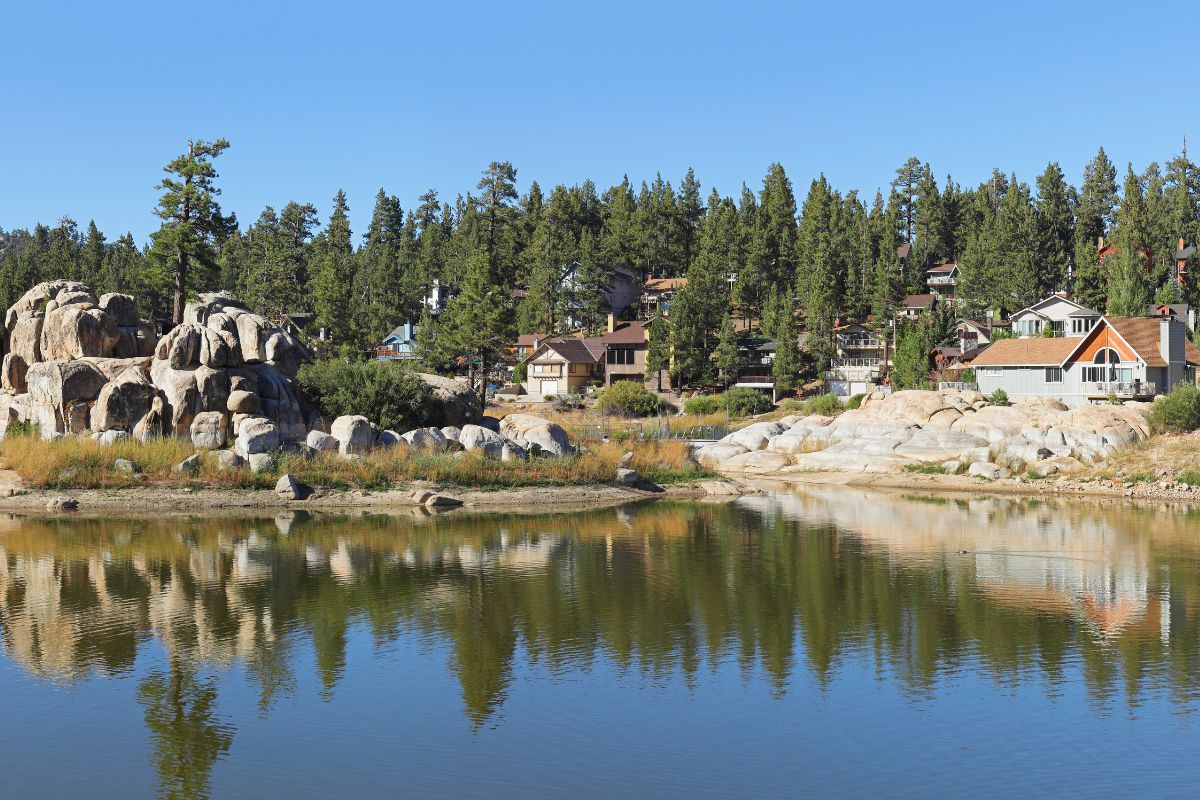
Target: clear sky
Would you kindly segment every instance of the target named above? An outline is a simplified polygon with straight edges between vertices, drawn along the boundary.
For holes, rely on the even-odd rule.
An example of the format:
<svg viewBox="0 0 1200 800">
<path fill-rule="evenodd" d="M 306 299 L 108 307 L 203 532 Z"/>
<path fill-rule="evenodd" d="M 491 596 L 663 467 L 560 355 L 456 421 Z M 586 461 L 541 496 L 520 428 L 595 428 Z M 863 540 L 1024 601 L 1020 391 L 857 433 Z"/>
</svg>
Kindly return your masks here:
<svg viewBox="0 0 1200 800">
<path fill-rule="evenodd" d="M 545 187 L 592 178 L 602 190 L 627 174 L 637 182 L 660 171 L 675 184 L 691 165 L 704 185 L 736 196 L 743 181 L 757 189 L 770 162 L 781 161 L 801 194 L 822 170 L 838 188 L 874 193 L 909 154 L 930 162 L 936 174 L 975 186 L 997 166 L 1029 181 L 1051 160 L 1059 161 L 1073 184 L 1101 144 L 1119 166 L 1168 160 L 1187 134 L 1200 158 L 1200 60 L 1195 42 L 1200 2 L 841 2 L 634 3 L 400 2 L 21 2 L 7 4 L 3 16 L 3 99 L 0 105 L 0 228 L 27 227 L 69 215 L 84 225 L 93 217 L 111 239 L 128 229 L 142 242 L 156 226 L 154 189 L 165 163 L 184 149 L 188 137 L 229 139 L 233 146 L 218 161 L 224 208 L 250 224 L 266 204 L 314 202 L 325 218 L 337 188 L 347 190 L 356 235 L 365 227 L 377 188 L 398 195 L 406 210 L 426 188 L 437 188 L 446 200 L 472 189 L 489 160 L 512 160 L 523 192 L 534 178 Z"/>
</svg>

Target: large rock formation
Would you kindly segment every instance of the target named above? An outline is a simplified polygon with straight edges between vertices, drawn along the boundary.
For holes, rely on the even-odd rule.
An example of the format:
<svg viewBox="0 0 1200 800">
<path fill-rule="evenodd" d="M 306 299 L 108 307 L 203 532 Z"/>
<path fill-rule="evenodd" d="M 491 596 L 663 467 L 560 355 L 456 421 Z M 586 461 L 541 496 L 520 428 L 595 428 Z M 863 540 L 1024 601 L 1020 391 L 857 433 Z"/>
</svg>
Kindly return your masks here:
<svg viewBox="0 0 1200 800">
<path fill-rule="evenodd" d="M 1041 400 L 1012 406 L 991 406 L 979 392 L 902 391 L 887 395 L 878 392 L 865 398 L 861 407 L 834 418 L 816 416 L 752 424 L 697 452 L 701 464 L 724 471 L 752 474 L 781 474 L 810 471 L 889 472 L 911 465 L 933 464 L 954 472 L 969 470 L 973 464 L 993 463 L 997 469 L 974 467 L 971 474 L 1011 474 L 1030 471 L 1043 475 L 1076 471 L 1106 458 L 1117 450 L 1149 435 L 1145 414 L 1146 404 L 1096 405 L 1070 409 L 1058 402 Z"/>
<path fill-rule="evenodd" d="M 65 281 L 39 283 L 9 308 L 5 317 L 3 365 L 0 369 L 0 419 L 37 423 L 45 439 L 71 433 L 123 431 L 143 439 L 170 434 L 189 440 L 196 431 L 207 448 L 228 437 L 234 412 L 246 410 L 272 423 L 284 440 L 302 442 L 308 430 L 294 376 L 305 353 L 300 343 L 226 293 L 206 295 L 186 307 L 185 321 L 156 342 L 152 327 L 140 320 L 133 297 L 109 293 L 97 299 L 86 284 Z M 235 408 L 229 408 L 230 395 L 236 395 Z"/>
</svg>

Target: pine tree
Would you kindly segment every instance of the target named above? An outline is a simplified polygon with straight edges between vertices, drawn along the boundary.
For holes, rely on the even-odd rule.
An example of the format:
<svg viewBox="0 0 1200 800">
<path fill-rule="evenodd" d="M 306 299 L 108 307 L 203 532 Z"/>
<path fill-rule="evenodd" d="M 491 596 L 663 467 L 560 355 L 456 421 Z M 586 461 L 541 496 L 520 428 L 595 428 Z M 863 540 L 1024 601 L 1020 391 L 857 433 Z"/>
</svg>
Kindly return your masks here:
<svg viewBox="0 0 1200 800">
<path fill-rule="evenodd" d="M 726 313 L 722 320 L 717 348 L 714 354 L 715 365 L 722 383 L 726 388 L 736 382 L 739 365 L 738 343 L 732 318 Z"/>
<path fill-rule="evenodd" d="M 658 316 L 647 322 L 648 343 L 647 341 L 646 367 L 647 377 L 654 372 L 657 390 L 661 392 L 663 388 L 662 381 L 662 372 L 670 368 L 670 345 L 672 334 L 669 320 L 665 317 Z"/>
<path fill-rule="evenodd" d="M 172 320 L 177 324 L 182 322 L 187 293 L 192 284 L 190 270 L 193 264 L 205 270 L 215 270 L 216 264 L 213 245 L 236 230 L 236 218 L 223 216 L 217 198 L 221 190 L 214 185 L 218 174 L 211 162 L 230 146 L 224 138 L 212 142 L 189 140 L 187 153 L 169 162 L 163 170 L 169 174 L 157 187 L 162 193 L 156 213 L 163 221 L 163 225 L 153 236 L 153 253 L 157 259 L 170 263 L 173 274 Z"/>
<path fill-rule="evenodd" d="M 832 341 L 839 289 L 839 255 L 835 237 L 835 214 L 839 204 L 823 174 L 818 180 L 813 181 L 803 206 L 797 238 L 797 251 L 800 267 L 797 274 L 797 291 L 804 305 L 807 328 L 806 348 L 815 361 L 819 374 L 824 375 L 833 352 Z M 791 338 L 789 329 L 794 325 L 792 317 L 773 321 L 778 329 L 770 334 L 776 339 Z M 791 292 L 784 295 L 791 303 Z"/>
<path fill-rule="evenodd" d="M 348 217 L 349 208 L 344 191 L 339 190 L 334 199 L 334 206 L 326 229 L 316 245 L 315 269 L 310 288 L 316 324 L 339 349 L 349 348 L 353 336 L 352 286 L 354 274 L 354 255 L 351 230 Z"/>
<path fill-rule="evenodd" d="M 1152 296 L 1147 278 L 1147 268 L 1150 255 L 1147 244 L 1145 197 L 1141 179 L 1128 165 L 1115 230 L 1116 252 L 1105 260 L 1104 266 L 1108 273 L 1108 291 L 1107 314 L 1118 316 L 1140 316 L 1144 314 Z"/>
<path fill-rule="evenodd" d="M 596 329 L 611 311 L 610 298 L 613 286 L 614 274 L 611 265 L 598 253 L 595 239 L 590 229 L 584 228 L 580 235 L 578 257 L 580 263 L 575 290 L 576 311 L 585 329 L 590 330 Z"/>
<path fill-rule="evenodd" d="M 693 168 L 689 168 L 680 186 L 679 199 L 679 211 L 682 239 L 682 267 L 685 271 L 691 266 L 696 255 L 699 228 L 705 212 L 700 193 L 701 187 L 695 176 Z"/>
<path fill-rule="evenodd" d="M 773 294 L 769 302 L 772 307 L 769 328 L 764 328 L 764 332 L 775 341 L 776 350 L 772 365 L 772 374 L 775 380 L 775 391 L 777 395 L 791 395 L 799 387 L 801 363 L 799 347 L 799 336 L 795 318 L 795 301 L 792 291 L 784 289 Z"/>
<path fill-rule="evenodd" d="M 482 248 L 471 255 L 466 265 L 460 293 L 449 302 L 445 312 L 438 322 L 439 346 L 445 346 L 449 352 L 465 358 L 480 412 L 486 406 L 486 389 L 495 367 L 500 363 L 503 355 L 514 334 L 514 318 L 511 294 L 499 275 L 499 269 L 493 265 L 486 249 Z"/>
<path fill-rule="evenodd" d="M 896 171 L 891 187 L 897 198 L 899 215 L 902 226 L 902 237 L 905 242 L 915 245 L 919 213 L 920 187 L 922 180 L 927 180 L 930 168 L 915 157 L 910 157 Z M 924 264 L 920 264 L 923 270 Z"/>
<path fill-rule="evenodd" d="M 1086 306 L 1098 309 L 1107 305 L 1107 286 L 1100 266 L 1098 244 L 1100 238 L 1108 235 L 1117 201 L 1116 192 L 1116 169 L 1101 147 L 1098 154 L 1085 168 L 1076 214 L 1074 261 L 1075 274 L 1074 289 L 1078 301 Z"/>
<path fill-rule="evenodd" d="M 97 297 L 107 292 L 116 290 L 102 283 L 104 276 L 104 261 L 106 250 L 105 237 L 96 225 L 94 221 L 90 221 L 80 257 L 81 272 L 80 278 L 91 283 Z"/>
<path fill-rule="evenodd" d="M 1044 296 L 1055 291 L 1067 291 L 1074 255 L 1074 216 L 1075 192 L 1066 182 L 1062 171 L 1057 162 L 1051 162 L 1037 179 L 1036 222 L 1038 239 L 1037 284 L 1037 295 Z"/>
</svg>

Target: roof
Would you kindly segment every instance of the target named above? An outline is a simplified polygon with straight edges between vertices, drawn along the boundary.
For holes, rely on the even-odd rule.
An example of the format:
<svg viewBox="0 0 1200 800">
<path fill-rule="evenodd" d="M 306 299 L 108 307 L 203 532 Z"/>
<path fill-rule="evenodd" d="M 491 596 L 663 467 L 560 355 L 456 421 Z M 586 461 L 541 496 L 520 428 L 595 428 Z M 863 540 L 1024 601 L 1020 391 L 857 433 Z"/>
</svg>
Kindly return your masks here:
<svg viewBox="0 0 1200 800">
<path fill-rule="evenodd" d="M 672 278 L 656 278 L 650 277 L 645 284 L 646 291 L 654 291 L 673 290 L 681 288 L 686 285 L 688 280 L 686 277 Z"/>
<path fill-rule="evenodd" d="M 961 363 L 973 363 L 975 359 L 981 355 L 992 346 L 991 342 L 974 346 L 963 351 L 960 356 Z"/>
<path fill-rule="evenodd" d="M 1193 245 L 1177 250 L 1176 257 L 1177 260 L 1185 260 L 1191 258 L 1196 252 L 1196 247 Z"/>
<path fill-rule="evenodd" d="M 519 335 L 516 342 L 516 346 L 521 347 L 536 347 L 542 341 L 548 338 L 549 334 L 533 333 Z"/>
<path fill-rule="evenodd" d="M 642 321 L 620 323 L 614 331 L 607 333 L 599 338 L 606 344 L 643 344 L 647 341 L 645 331 L 647 322 Z"/>
<path fill-rule="evenodd" d="M 385 343 L 393 339 L 400 341 L 406 341 L 410 339 L 406 334 L 406 329 L 410 327 L 410 323 L 404 323 L 391 331 L 383 340 Z"/>
<path fill-rule="evenodd" d="M 1148 366 L 1160 367 L 1168 365 L 1160 351 L 1160 333 L 1161 319 L 1154 317 L 1134 317 L 1106 316 L 1105 319 L 1113 330 L 1119 334 Z"/>
<path fill-rule="evenodd" d="M 1101 316 L 1101 312 L 1082 305 L 1064 294 L 1060 293 L 1056 293 L 1042 299 L 1028 307 L 1023 309 L 1010 316 L 1014 318 L 1028 311 L 1043 316 L 1037 309 L 1049 303 L 1056 301 L 1065 302 L 1075 307 L 1075 311 L 1068 315 L 1069 317 L 1082 316 Z"/>
<path fill-rule="evenodd" d="M 950 263 L 948 264 L 944 264 L 928 267 L 926 271 L 929 274 L 948 274 L 959 268 L 956 263 Z"/>
<path fill-rule="evenodd" d="M 909 255 L 911 251 L 911 243 L 906 242 L 897 247 L 896 252 L 898 258 L 902 259 L 906 259 Z"/>
<path fill-rule="evenodd" d="M 918 294 L 906 296 L 902 302 L 903 306 L 909 308 L 926 308 L 932 306 L 935 295 L 928 293 Z"/>
<path fill-rule="evenodd" d="M 1058 337 L 1056 338 L 1004 339 L 994 342 L 983 352 L 973 357 L 972 366 L 1059 366 L 1077 347 L 1085 337 Z"/>
<path fill-rule="evenodd" d="M 603 357 L 605 347 L 599 338 L 580 339 L 576 338 L 557 338 L 543 342 L 542 346 L 552 349 L 561 356 L 569 363 L 598 363 Z"/>
</svg>

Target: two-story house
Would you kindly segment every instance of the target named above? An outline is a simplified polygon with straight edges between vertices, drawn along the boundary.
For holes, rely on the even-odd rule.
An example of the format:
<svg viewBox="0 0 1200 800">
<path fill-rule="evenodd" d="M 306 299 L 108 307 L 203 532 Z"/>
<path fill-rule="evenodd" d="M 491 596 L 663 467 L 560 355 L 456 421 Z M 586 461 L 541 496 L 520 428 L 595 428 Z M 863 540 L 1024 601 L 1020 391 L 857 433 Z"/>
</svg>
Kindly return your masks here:
<svg viewBox="0 0 1200 800">
<path fill-rule="evenodd" d="M 1066 293 L 1056 293 L 1010 316 L 1014 335 L 1019 338 L 1041 337 L 1048 326 L 1055 336 L 1078 336 L 1086 333 L 1101 319 L 1101 313 L 1086 307 L 1072 299 Z"/>
<path fill-rule="evenodd" d="M 1168 392 L 1181 381 L 1195 381 L 1195 367 L 1200 364 L 1200 352 L 1188 339 L 1185 324 L 1171 316 L 1149 317 L 1102 316 L 1083 335 L 1048 338 L 1007 339 L 994 342 L 972 362 L 980 392 L 988 395 L 1001 388 L 1011 400 L 1032 397 L 1054 397 L 1071 406 L 1101 401 L 1111 397 L 1145 400 Z"/>
<path fill-rule="evenodd" d="M 831 394 L 844 397 L 867 392 L 877 384 L 886 370 L 888 358 L 888 342 L 885 334 L 878 333 L 858 324 L 850 324 L 835 330 L 834 338 L 835 354 L 830 363 L 825 382 Z"/>
<path fill-rule="evenodd" d="M 600 338 L 571 338 L 557 337 L 541 341 L 526 360 L 526 376 L 521 388 L 525 394 L 536 396 L 557 396 L 584 392 L 587 387 L 603 379 L 605 347 Z"/>
<path fill-rule="evenodd" d="M 377 359 L 384 360 L 410 360 L 416 358 L 416 341 L 417 325 L 410 321 L 398 326 L 376 347 L 375 354 Z"/>
<path fill-rule="evenodd" d="M 959 275 L 959 268 L 957 263 L 949 263 L 927 267 L 926 274 L 927 287 L 931 293 L 937 293 L 944 296 L 954 296 Z"/>
<path fill-rule="evenodd" d="M 605 385 L 610 385 L 616 381 L 629 380 L 644 382 L 646 377 L 646 359 L 648 344 L 648 321 L 614 322 L 610 316 L 608 332 L 599 338 L 605 349 L 604 367 Z"/>
</svg>

